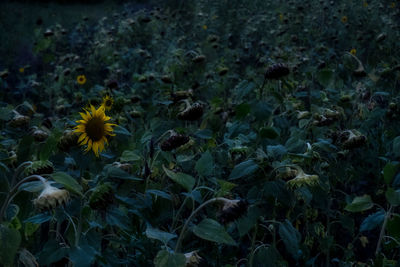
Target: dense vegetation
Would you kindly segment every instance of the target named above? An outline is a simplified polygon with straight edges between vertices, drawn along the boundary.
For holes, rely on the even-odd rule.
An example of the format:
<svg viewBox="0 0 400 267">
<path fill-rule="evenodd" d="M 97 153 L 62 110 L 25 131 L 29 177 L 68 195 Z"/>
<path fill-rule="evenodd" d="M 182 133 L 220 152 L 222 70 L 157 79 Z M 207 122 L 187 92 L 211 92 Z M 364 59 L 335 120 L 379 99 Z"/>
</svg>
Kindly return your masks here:
<svg viewBox="0 0 400 267">
<path fill-rule="evenodd" d="M 389 1 L 267 1 L 263 0 L 243 1 L 170 1 L 138 10 L 127 5 L 97 21 L 87 18 L 73 22 L 72 28 L 57 24 L 48 27 L 38 18 L 31 34 L 34 44 L 23 65 L 10 64 L 0 70 L 0 263 L 6 266 L 261 266 L 398 266 L 400 253 L 400 176 L 398 159 L 400 155 L 400 97 L 399 3 Z"/>
</svg>

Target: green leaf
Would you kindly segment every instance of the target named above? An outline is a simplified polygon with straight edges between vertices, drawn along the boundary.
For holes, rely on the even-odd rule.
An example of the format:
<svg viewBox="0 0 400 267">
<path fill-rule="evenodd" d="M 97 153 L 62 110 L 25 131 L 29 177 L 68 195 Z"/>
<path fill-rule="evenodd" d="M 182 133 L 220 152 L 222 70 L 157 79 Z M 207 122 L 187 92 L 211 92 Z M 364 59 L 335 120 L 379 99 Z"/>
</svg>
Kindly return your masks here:
<svg viewBox="0 0 400 267">
<path fill-rule="evenodd" d="M 186 265 L 186 259 L 185 255 L 181 253 L 177 253 L 169 252 L 165 250 L 160 250 L 157 254 L 154 260 L 154 263 L 155 267 L 185 267 Z"/>
<path fill-rule="evenodd" d="M 46 213 L 42 213 L 31 217 L 25 220 L 24 223 L 29 223 L 40 224 L 49 221 L 53 217 Z"/>
<path fill-rule="evenodd" d="M 163 168 L 167 176 L 171 178 L 174 181 L 179 184 L 183 187 L 189 191 L 191 191 L 195 184 L 195 179 L 191 176 L 187 174 L 178 172 L 179 173 L 176 173 L 167 169 L 163 164 Z"/>
<path fill-rule="evenodd" d="M 213 158 L 210 152 L 207 149 L 207 151 L 203 153 L 200 159 L 196 162 L 195 169 L 197 172 L 199 174 L 203 176 L 209 176 L 213 174 L 214 165 Z"/>
<path fill-rule="evenodd" d="M 106 221 L 109 225 L 114 226 L 116 226 L 122 229 L 126 230 L 130 229 L 131 223 L 130 224 L 130 219 L 123 211 L 118 208 L 114 207 L 116 208 L 109 210 L 108 211 L 106 215 Z"/>
<path fill-rule="evenodd" d="M 175 234 L 173 234 L 154 228 L 150 225 L 148 225 L 145 233 L 148 238 L 150 238 L 158 240 L 164 243 L 164 245 L 168 245 L 166 244 L 172 239 L 177 237 L 177 235 Z"/>
<path fill-rule="evenodd" d="M 7 221 L 10 221 L 14 219 L 18 214 L 20 209 L 18 208 L 20 207 L 14 204 L 10 204 L 7 208 L 6 213 L 6 217 Z"/>
<path fill-rule="evenodd" d="M 383 169 L 383 172 L 384 180 L 386 184 L 390 184 L 393 179 L 394 175 L 395 175 L 398 168 L 398 164 L 393 164 L 392 162 L 388 162 Z"/>
<path fill-rule="evenodd" d="M 252 160 L 247 160 L 249 161 L 242 162 L 234 167 L 229 177 L 229 180 L 232 180 L 241 178 L 252 174 L 258 169 L 258 165 Z"/>
<path fill-rule="evenodd" d="M 355 197 L 351 203 L 347 205 L 346 204 L 345 210 L 352 212 L 359 212 L 367 210 L 373 207 L 373 204 L 370 196 L 369 195 L 365 195 L 360 197 Z"/>
<path fill-rule="evenodd" d="M 333 82 L 334 72 L 333 70 L 329 69 L 322 69 L 324 70 L 320 70 L 317 74 L 317 79 L 320 84 L 325 87 L 327 87 Z"/>
<path fill-rule="evenodd" d="M 69 256 L 70 260 L 73 262 L 75 267 L 90 267 L 94 259 L 95 259 L 96 251 L 94 248 L 86 244 L 82 245 L 81 243 L 79 247 L 74 247 L 70 249 Z"/>
<path fill-rule="evenodd" d="M 74 178 L 67 174 L 63 172 L 58 172 L 51 175 L 54 180 L 58 183 L 62 184 L 65 188 L 82 196 L 82 188 L 81 186 Z"/>
<path fill-rule="evenodd" d="M 120 135 L 131 136 L 132 134 L 125 128 L 119 125 L 118 125 L 115 127 L 113 132 L 118 135 Z"/>
<path fill-rule="evenodd" d="M 393 152 L 396 157 L 399 157 L 400 155 L 400 136 L 396 136 L 398 137 L 394 138 L 393 143 Z"/>
<path fill-rule="evenodd" d="M 200 222 L 197 226 L 194 226 L 193 231 L 194 234 L 199 237 L 206 240 L 218 243 L 223 243 L 229 245 L 236 245 L 236 243 L 232 238 L 225 230 L 225 228 L 216 221 L 211 219 L 204 219 L 204 220 Z"/>
<path fill-rule="evenodd" d="M 106 170 L 107 174 L 107 177 L 120 179 L 136 181 L 140 181 L 143 179 L 136 177 L 134 177 L 127 172 L 119 168 L 113 166 L 109 166 Z"/>
<path fill-rule="evenodd" d="M 400 205 L 400 188 L 399 190 L 395 190 L 392 188 L 388 188 L 388 189 L 385 194 L 386 198 L 388 201 L 388 202 L 394 206 L 396 206 Z"/>
<path fill-rule="evenodd" d="M 39 157 L 41 161 L 45 161 L 48 160 L 51 155 L 56 149 L 58 141 L 61 135 L 61 133 L 60 131 L 56 131 L 50 135 L 47 139 L 45 143 L 41 146 L 40 151 L 40 155 Z"/>
<path fill-rule="evenodd" d="M 369 231 L 374 229 L 382 224 L 384 219 L 385 213 L 383 210 L 381 210 L 370 215 L 363 221 L 360 227 L 360 232 L 365 231 Z"/>
<path fill-rule="evenodd" d="M 217 193 L 216 197 L 224 196 L 230 193 L 233 188 L 237 186 L 236 184 L 220 179 L 217 179 L 217 181 L 220 186 L 221 187 Z"/>
<path fill-rule="evenodd" d="M 121 162 L 137 161 L 141 160 L 141 157 L 132 151 L 129 151 L 127 150 L 123 152 L 120 159 Z"/>
<path fill-rule="evenodd" d="M 298 259 L 300 255 L 299 252 L 299 243 L 301 239 L 301 236 L 297 229 L 293 227 L 293 225 L 286 218 L 285 222 L 281 223 L 279 227 L 279 234 L 281 238 L 284 243 L 286 248 L 290 254 L 291 254 L 294 259 Z"/>
<path fill-rule="evenodd" d="M 279 135 L 278 131 L 273 127 L 262 127 L 259 132 L 260 137 L 265 138 L 274 139 L 278 137 Z"/>
<path fill-rule="evenodd" d="M 259 249 L 257 251 L 254 255 L 253 264 L 254 267 L 275 266 L 281 266 L 276 262 L 279 260 L 280 256 L 278 251 L 272 246 L 268 247 L 262 247 Z"/>
<path fill-rule="evenodd" d="M 241 119 L 247 116 L 247 114 L 249 114 L 251 110 L 251 106 L 247 103 L 243 103 L 235 107 L 235 113 L 237 118 L 240 119 Z"/>
<path fill-rule="evenodd" d="M 32 223 L 30 222 L 26 222 L 24 225 L 24 234 L 26 239 L 28 239 L 31 235 L 35 233 L 36 231 L 40 226 L 40 224 Z"/>
<path fill-rule="evenodd" d="M 5 266 L 14 266 L 13 261 L 14 263 L 14 258 L 20 245 L 21 239 L 21 237 L 19 231 L 15 230 L 16 229 L 9 228 L 3 225 L 0 225 L 0 263 L 4 265 Z"/>
</svg>

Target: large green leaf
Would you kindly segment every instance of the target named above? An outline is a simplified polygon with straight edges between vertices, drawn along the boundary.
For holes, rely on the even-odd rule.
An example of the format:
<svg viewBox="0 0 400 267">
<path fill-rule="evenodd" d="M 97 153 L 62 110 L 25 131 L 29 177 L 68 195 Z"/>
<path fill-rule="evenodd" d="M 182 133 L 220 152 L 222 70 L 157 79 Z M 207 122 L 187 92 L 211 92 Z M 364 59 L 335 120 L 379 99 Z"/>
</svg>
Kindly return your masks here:
<svg viewBox="0 0 400 267">
<path fill-rule="evenodd" d="M 352 202 L 351 204 L 346 205 L 345 210 L 352 212 L 359 212 L 367 210 L 373 207 L 373 203 L 370 196 L 369 195 L 365 195 L 360 197 L 355 197 Z"/>
<path fill-rule="evenodd" d="M 258 166 L 254 160 L 248 160 L 244 162 L 242 162 L 235 166 L 231 173 L 229 177 L 229 180 L 239 179 L 240 178 L 251 175 L 252 174 L 258 169 Z"/>
<path fill-rule="evenodd" d="M 183 173 L 180 172 L 176 173 L 167 169 L 164 165 L 163 168 L 167 176 L 171 178 L 174 181 L 179 184 L 183 187 L 189 191 L 191 191 L 195 184 L 195 179 L 190 175 Z"/>
<path fill-rule="evenodd" d="M 58 172 L 51 175 L 55 182 L 62 184 L 65 188 L 76 193 L 80 195 L 82 195 L 82 188 L 81 186 L 74 178 L 67 174 L 63 172 Z"/>
<path fill-rule="evenodd" d="M 121 162 L 138 161 L 142 158 L 134 152 L 132 151 L 127 150 L 123 152 L 120 159 L 121 161 Z"/>
<path fill-rule="evenodd" d="M 154 260 L 154 263 L 155 267 L 185 267 L 186 265 L 186 259 L 185 255 L 181 253 L 177 253 L 169 252 L 165 250 L 160 250 L 157 254 Z"/>
<path fill-rule="evenodd" d="M 199 237 L 206 240 L 231 245 L 236 245 L 236 243 L 232 238 L 225 230 L 225 228 L 216 221 L 211 219 L 205 219 L 202 221 L 196 226 L 193 229 L 194 234 Z"/>
<path fill-rule="evenodd" d="M 386 184 L 390 184 L 394 177 L 398 168 L 398 164 L 395 164 L 391 162 L 388 162 L 383 169 L 383 172 L 384 180 Z"/>
<path fill-rule="evenodd" d="M 388 188 L 385 195 L 388 202 L 394 206 L 396 206 L 400 205 L 400 188 L 399 190 L 395 190 L 392 188 Z"/>
<path fill-rule="evenodd" d="M 195 169 L 198 173 L 199 174 L 203 176 L 208 176 L 213 174 L 214 164 L 213 159 L 211 154 L 207 149 L 207 151 L 203 153 L 200 159 L 196 162 Z"/>
<path fill-rule="evenodd" d="M 148 225 L 145 232 L 147 237 L 149 238 L 156 239 L 162 242 L 166 245 L 172 239 L 177 237 L 177 235 L 175 234 L 173 234 L 154 228 L 150 225 Z"/>
<path fill-rule="evenodd" d="M 5 266 L 14 266 L 13 261 L 14 263 L 14 258 L 20 245 L 21 239 L 21 237 L 19 231 L 15 230 L 16 229 L 9 228 L 3 225 L 0 225 L 0 263 L 4 265 Z"/>
<path fill-rule="evenodd" d="M 290 254 L 291 254 L 294 259 L 298 259 L 300 255 L 299 250 L 299 243 L 301 239 L 301 236 L 297 229 L 293 227 L 289 220 L 285 220 L 284 222 L 280 224 L 279 229 L 279 234 L 281 238 L 284 243 L 286 248 Z"/>
<path fill-rule="evenodd" d="M 360 232 L 364 231 L 368 231 L 372 230 L 381 225 L 384 219 L 385 214 L 386 213 L 382 210 L 379 211 L 374 213 L 368 216 L 362 223 L 360 227 Z"/>
</svg>

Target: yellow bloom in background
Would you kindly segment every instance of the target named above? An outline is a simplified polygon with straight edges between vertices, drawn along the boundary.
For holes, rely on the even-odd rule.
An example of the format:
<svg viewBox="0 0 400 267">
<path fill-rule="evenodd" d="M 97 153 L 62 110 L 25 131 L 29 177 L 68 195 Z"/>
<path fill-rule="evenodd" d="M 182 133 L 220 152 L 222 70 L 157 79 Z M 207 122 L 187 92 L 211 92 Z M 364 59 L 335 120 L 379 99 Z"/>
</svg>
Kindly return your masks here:
<svg viewBox="0 0 400 267">
<path fill-rule="evenodd" d="M 368 3 L 364 1 L 363 3 L 363 7 L 368 7 Z"/>
<path fill-rule="evenodd" d="M 24 73 L 25 69 L 26 68 L 21 67 L 20 69 L 19 67 L 19 71 L 20 73 Z"/>
<path fill-rule="evenodd" d="M 112 97 L 108 95 L 107 95 L 104 97 L 103 98 L 102 106 L 106 109 L 104 110 L 110 110 L 114 102 Z"/>
<path fill-rule="evenodd" d="M 98 158 L 99 152 L 103 152 L 105 145 L 103 144 L 108 143 L 107 136 L 116 136 L 112 133 L 113 131 L 113 126 L 116 126 L 116 124 L 106 123 L 106 121 L 110 120 L 110 117 L 106 116 L 104 107 L 100 106 L 97 110 L 93 105 L 90 105 L 90 112 L 85 109 L 86 113 L 80 112 L 81 117 L 82 116 L 83 120 L 75 121 L 80 124 L 76 126 L 74 132 L 81 133 L 81 134 L 78 140 L 79 145 L 87 145 L 85 152 L 92 150 Z"/>
<path fill-rule="evenodd" d="M 207 25 L 203 25 L 202 27 L 205 31 L 206 30 L 208 29 Z"/>
<path fill-rule="evenodd" d="M 280 15 L 279 13 L 279 20 L 282 21 L 283 21 L 284 17 L 285 16 L 281 13 Z"/>
<path fill-rule="evenodd" d="M 391 8 L 395 8 L 396 4 L 395 2 L 391 2 L 390 8 L 391 6 Z"/>
<path fill-rule="evenodd" d="M 342 24 L 343 23 L 347 23 L 348 19 L 347 16 L 343 16 L 341 19 Z"/>
<path fill-rule="evenodd" d="M 86 82 L 86 76 L 84 75 L 81 75 L 77 76 L 77 83 L 81 85 L 85 84 Z"/>
<path fill-rule="evenodd" d="M 354 48 L 350 50 L 350 54 L 354 55 L 355 57 L 357 50 Z"/>
</svg>

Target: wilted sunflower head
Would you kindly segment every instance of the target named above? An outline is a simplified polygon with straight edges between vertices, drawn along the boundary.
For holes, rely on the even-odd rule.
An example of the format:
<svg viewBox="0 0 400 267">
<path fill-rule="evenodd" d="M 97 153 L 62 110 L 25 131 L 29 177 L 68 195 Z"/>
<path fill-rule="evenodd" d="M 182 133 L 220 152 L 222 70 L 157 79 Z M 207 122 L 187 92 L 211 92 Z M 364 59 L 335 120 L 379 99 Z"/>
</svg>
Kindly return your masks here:
<svg viewBox="0 0 400 267">
<path fill-rule="evenodd" d="M 67 202 L 69 199 L 69 193 L 68 191 L 63 189 L 59 189 L 53 186 L 51 181 L 48 181 L 44 182 L 44 188 L 40 195 L 33 201 L 36 208 L 40 209 L 41 210 L 45 209 L 49 209 L 57 207 L 57 206 Z"/>
<path fill-rule="evenodd" d="M 104 110 L 110 110 L 114 102 L 112 97 L 108 95 L 107 95 L 104 97 L 103 98 L 102 106 L 106 109 Z"/>
<path fill-rule="evenodd" d="M 91 112 L 85 109 L 86 113 L 80 112 L 81 117 L 82 116 L 83 120 L 78 120 L 79 125 L 76 126 L 74 132 L 81 133 L 81 134 L 78 140 L 79 145 L 83 145 L 87 144 L 86 153 L 92 149 L 96 156 L 98 157 L 100 152 L 104 150 L 104 144 L 108 143 L 107 136 L 114 136 L 112 127 L 117 125 L 116 124 L 106 123 L 106 121 L 110 120 L 110 117 L 106 116 L 104 107 L 100 106 L 97 110 L 93 105 L 90 106 Z"/>
</svg>

